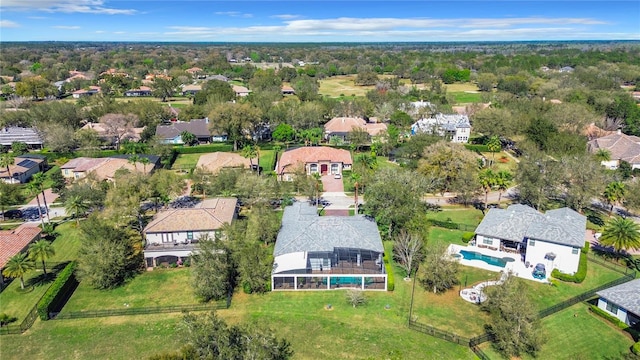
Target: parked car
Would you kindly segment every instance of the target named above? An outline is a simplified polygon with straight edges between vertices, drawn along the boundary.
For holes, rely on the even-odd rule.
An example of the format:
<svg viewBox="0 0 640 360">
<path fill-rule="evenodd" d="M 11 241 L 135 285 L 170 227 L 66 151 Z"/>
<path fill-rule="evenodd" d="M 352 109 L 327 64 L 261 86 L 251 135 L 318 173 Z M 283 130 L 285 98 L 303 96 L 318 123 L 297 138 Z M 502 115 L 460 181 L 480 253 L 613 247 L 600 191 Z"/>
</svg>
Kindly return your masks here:
<svg viewBox="0 0 640 360">
<path fill-rule="evenodd" d="M 334 177 L 334 179 L 340 179 L 342 178 L 341 174 L 337 173 L 339 174 L 335 174 Z"/>
<path fill-rule="evenodd" d="M 7 219 L 18 219 L 22 218 L 23 215 L 21 210 L 15 209 L 11 210 L 8 210 L 4 212 L 4 218 Z"/>
</svg>

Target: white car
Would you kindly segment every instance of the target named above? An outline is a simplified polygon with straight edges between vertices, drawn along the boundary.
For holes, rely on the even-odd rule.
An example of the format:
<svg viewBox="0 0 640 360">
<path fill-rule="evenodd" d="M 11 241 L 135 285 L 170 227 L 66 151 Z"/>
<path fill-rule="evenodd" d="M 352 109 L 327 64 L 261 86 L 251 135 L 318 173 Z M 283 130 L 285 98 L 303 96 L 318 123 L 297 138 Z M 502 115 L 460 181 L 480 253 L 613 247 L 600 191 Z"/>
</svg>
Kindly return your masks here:
<svg viewBox="0 0 640 360">
<path fill-rule="evenodd" d="M 340 179 L 342 178 L 341 174 L 338 173 L 334 175 L 334 179 Z"/>
</svg>

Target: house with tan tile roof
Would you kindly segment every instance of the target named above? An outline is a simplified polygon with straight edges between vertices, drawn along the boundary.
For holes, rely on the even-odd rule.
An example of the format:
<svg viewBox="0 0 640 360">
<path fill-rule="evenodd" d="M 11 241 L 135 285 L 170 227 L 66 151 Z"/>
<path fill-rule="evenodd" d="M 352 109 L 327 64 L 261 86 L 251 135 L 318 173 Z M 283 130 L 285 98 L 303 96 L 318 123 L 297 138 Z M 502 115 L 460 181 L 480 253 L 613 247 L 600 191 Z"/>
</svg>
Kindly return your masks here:
<svg viewBox="0 0 640 360">
<path fill-rule="evenodd" d="M 193 75 L 197 73 L 200 73 L 204 70 L 198 67 L 193 67 L 188 69 L 187 69 L 184 71 L 192 75 Z"/>
<path fill-rule="evenodd" d="M 607 150 L 610 155 L 610 160 L 601 162 L 602 165 L 610 169 L 617 169 L 622 160 L 631 164 L 632 169 L 640 169 L 640 138 L 636 136 L 625 135 L 619 129 L 616 133 L 590 140 L 587 144 L 587 148 L 591 153 L 595 153 L 602 149 Z"/>
<path fill-rule="evenodd" d="M 182 87 L 182 95 L 185 96 L 190 95 L 194 95 L 202 90 L 202 86 L 198 84 L 194 84 L 190 85 L 186 85 Z"/>
<path fill-rule="evenodd" d="M 377 136 L 387 130 L 387 125 L 383 123 L 377 123 L 369 122 L 361 118 L 337 117 L 332 119 L 324 125 L 325 135 L 325 140 L 335 136 L 342 138 L 342 140 L 346 141 L 348 137 L 349 132 L 353 131 L 354 128 L 359 128 L 364 130 L 371 136 Z"/>
<path fill-rule="evenodd" d="M 198 160 L 196 168 L 203 168 L 214 174 L 218 173 L 221 169 L 238 168 L 250 169 L 252 164 L 250 160 L 236 153 L 224 152 L 216 152 L 212 153 L 202 154 Z"/>
<path fill-rule="evenodd" d="M 110 133 L 112 130 L 107 129 L 103 123 L 94 123 L 88 122 L 80 129 L 85 130 L 91 130 L 96 132 L 98 137 L 102 140 L 108 142 L 112 145 L 115 145 L 114 133 Z M 139 127 L 135 128 L 131 128 L 127 129 L 126 133 L 121 137 L 121 141 L 127 140 L 136 142 L 141 139 L 141 135 L 145 128 L 146 127 Z M 122 128 L 117 128 L 118 133 L 121 133 L 126 129 Z"/>
<path fill-rule="evenodd" d="M 35 225 L 23 224 L 13 230 L 6 230 L 0 231 L 0 283 L 1 285 L 4 281 L 1 273 L 10 258 L 27 250 L 28 245 L 40 239 L 41 229 Z"/>
<path fill-rule="evenodd" d="M 73 159 L 61 166 L 61 172 L 64 178 L 74 180 L 78 180 L 87 177 L 90 173 L 94 175 L 97 180 L 113 180 L 116 171 L 121 170 L 135 171 L 147 174 L 151 173 L 155 168 L 159 166 L 159 157 L 154 155 L 148 155 L 140 154 L 139 157 L 147 158 L 150 162 L 146 165 L 137 161 L 135 165 L 129 162 L 130 155 L 118 155 L 106 158 L 92 158 L 82 157 Z"/>
<path fill-rule="evenodd" d="M 0 169 L 0 179 L 7 183 L 27 183 L 31 177 L 38 172 L 45 171 L 47 164 L 45 156 L 36 154 L 24 154 L 14 158 L 14 163 L 10 165 L 8 171 L 6 167 Z"/>
<path fill-rule="evenodd" d="M 222 229 L 225 224 L 231 224 L 233 220 L 237 218 L 237 198 L 213 198 L 204 201 L 194 208 L 186 208 L 170 209 L 159 212 L 143 231 L 145 238 L 145 247 L 144 254 L 147 267 L 153 267 L 165 262 L 171 263 L 187 259 L 195 249 L 199 239 L 203 236 L 207 236 L 212 239 L 222 236 Z"/>
<path fill-rule="evenodd" d="M 292 181 L 295 171 L 299 166 L 303 166 L 308 175 L 315 173 L 323 174 L 342 174 L 343 170 L 350 170 L 353 164 L 350 152 L 343 149 L 337 149 L 326 146 L 311 146 L 290 149 L 283 152 L 276 166 L 276 172 L 280 177 L 281 180 L 288 181 Z"/>
<path fill-rule="evenodd" d="M 243 97 L 248 96 L 251 91 L 245 87 L 244 86 L 234 85 L 232 87 L 234 92 L 236 93 L 236 96 L 241 97 Z"/>
</svg>

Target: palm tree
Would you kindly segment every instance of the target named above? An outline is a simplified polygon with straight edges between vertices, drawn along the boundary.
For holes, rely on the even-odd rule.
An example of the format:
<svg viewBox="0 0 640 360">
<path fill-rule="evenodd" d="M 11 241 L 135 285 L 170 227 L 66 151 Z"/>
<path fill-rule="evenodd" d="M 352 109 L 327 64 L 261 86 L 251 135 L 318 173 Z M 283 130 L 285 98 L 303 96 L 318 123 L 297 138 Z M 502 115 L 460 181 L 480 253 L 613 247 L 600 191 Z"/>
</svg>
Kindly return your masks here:
<svg viewBox="0 0 640 360">
<path fill-rule="evenodd" d="M 611 216 L 615 205 L 621 203 L 624 199 L 626 193 L 625 184 L 619 181 L 616 181 L 609 183 L 603 193 L 603 197 L 608 204 L 610 205 L 609 216 Z"/>
<path fill-rule="evenodd" d="M 496 175 L 495 181 L 495 185 L 499 193 L 499 196 L 498 203 L 500 203 L 502 194 L 510 187 L 513 179 L 513 175 L 509 172 L 505 170 L 500 170 Z"/>
<path fill-rule="evenodd" d="M 488 194 L 496 183 L 497 174 L 490 169 L 486 169 L 479 173 L 479 181 L 485 193 L 485 209 L 488 204 Z"/>
<path fill-rule="evenodd" d="M 43 187 L 46 177 L 45 173 L 40 172 L 35 174 L 32 177 L 32 182 L 34 182 L 40 190 L 43 200 L 46 211 L 47 218 L 48 222 L 50 222 L 50 218 L 48 208 Z"/>
<path fill-rule="evenodd" d="M 617 252 L 621 252 L 623 250 L 636 249 L 640 249 L 640 225 L 632 220 L 621 217 L 617 217 L 610 220 L 605 226 L 599 241 L 601 245 L 608 246 L 612 246 Z"/>
<path fill-rule="evenodd" d="M 140 157 L 140 158 L 139 162 L 142 163 L 143 167 L 143 170 L 146 175 L 146 167 L 150 162 L 149 158 L 145 157 Z"/>
<path fill-rule="evenodd" d="M 43 216 L 42 215 L 41 204 L 39 198 L 40 191 L 40 187 L 37 183 L 32 181 L 32 182 L 28 183 L 27 186 L 27 190 L 31 195 L 35 195 L 37 201 L 38 209 L 39 216 L 42 224 L 43 229 L 45 225 Z"/>
<path fill-rule="evenodd" d="M 76 218 L 76 224 L 79 225 L 79 217 L 85 214 L 89 206 L 80 196 L 71 196 L 65 203 L 65 210 Z"/>
<path fill-rule="evenodd" d="M 139 155 L 135 154 L 134 154 L 130 156 L 129 155 L 128 162 L 134 166 L 134 170 L 135 168 L 137 171 L 137 163 L 140 162 L 141 158 Z"/>
<path fill-rule="evenodd" d="M 45 260 L 49 258 L 54 255 L 55 255 L 55 251 L 52 245 L 49 241 L 43 239 L 31 244 L 28 249 L 29 251 L 29 258 L 34 261 L 41 260 L 42 264 L 43 271 L 45 275 L 47 274 L 45 264 Z"/>
<path fill-rule="evenodd" d="M 10 183 L 13 183 L 13 180 L 12 175 L 10 169 L 10 165 L 14 165 L 14 157 L 10 154 L 6 153 L 1 155 L 0 158 L 0 167 L 5 167 L 8 173 Z"/>
<path fill-rule="evenodd" d="M 611 159 L 611 154 L 609 150 L 605 149 L 599 149 L 594 153 L 594 157 L 600 162 L 606 161 L 610 161 Z"/>
<path fill-rule="evenodd" d="M 34 269 L 35 267 L 34 263 L 28 258 L 26 253 L 19 253 L 8 260 L 2 273 L 8 277 L 15 278 L 20 277 L 21 289 L 24 289 L 24 275 L 30 270 Z"/>
<path fill-rule="evenodd" d="M 249 159 L 250 161 L 251 170 L 253 170 L 253 163 L 252 159 L 256 157 L 257 155 L 257 151 L 255 147 L 250 145 L 246 145 L 242 150 L 242 156 Z"/>
<path fill-rule="evenodd" d="M 492 158 L 493 156 L 492 162 L 492 166 L 495 162 L 495 153 L 500 151 L 502 148 L 502 144 L 498 136 L 492 136 L 487 143 L 487 146 L 488 150 L 492 152 Z"/>
</svg>

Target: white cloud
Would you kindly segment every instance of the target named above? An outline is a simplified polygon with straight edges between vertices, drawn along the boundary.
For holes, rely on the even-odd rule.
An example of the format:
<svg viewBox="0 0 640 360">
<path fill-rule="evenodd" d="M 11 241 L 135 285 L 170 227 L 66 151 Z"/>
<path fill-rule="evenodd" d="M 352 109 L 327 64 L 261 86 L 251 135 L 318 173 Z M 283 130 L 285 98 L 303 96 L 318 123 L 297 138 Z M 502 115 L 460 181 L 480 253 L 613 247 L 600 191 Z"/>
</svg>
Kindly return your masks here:
<svg viewBox="0 0 640 360">
<path fill-rule="evenodd" d="M 217 15 L 233 17 L 250 18 L 254 17 L 253 16 L 253 14 L 248 13 L 244 13 L 236 11 L 228 11 L 224 12 L 216 12 L 213 14 Z"/>
<path fill-rule="evenodd" d="M 274 18 L 285 20 L 289 20 L 296 19 L 302 17 L 301 15 L 287 14 L 281 14 L 277 15 L 273 15 L 269 17 Z"/>
<path fill-rule="evenodd" d="M 21 26 L 17 23 L 9 20 L 0 20 L 0 28 L 16 28 Z"/>
<path fill-rule="evenodd" d="M 133 9 L 120 9 L 104 7 L 105 0 L 4 0 L 0 3 L 0 7 L 4 10 L 29 11 L 37 10 L 41 11 L 50 12 L 75 13 L 105 14 L 110 15 L 130 15 L 138 12 Z"/>
<path fill-rule="evenodd" d="M 26 18 L 34 20 L 41 20 L 48 19 L 48 17 L 40 16 L 29 16 Z"/>
<path fill-rule="evenodd" d="M 56 26 L 52 26 L 52 28 L 68 30 L 76 30 L 80 29 L 80 26 L 72 26 L 62 25 L 58 25 Z"/>
<path fill-rule="evenodd" d="M 105 33 L 105 31 L 103 30 L 96 30 L 95 33 L 100 34 Z"/>
</svg>

